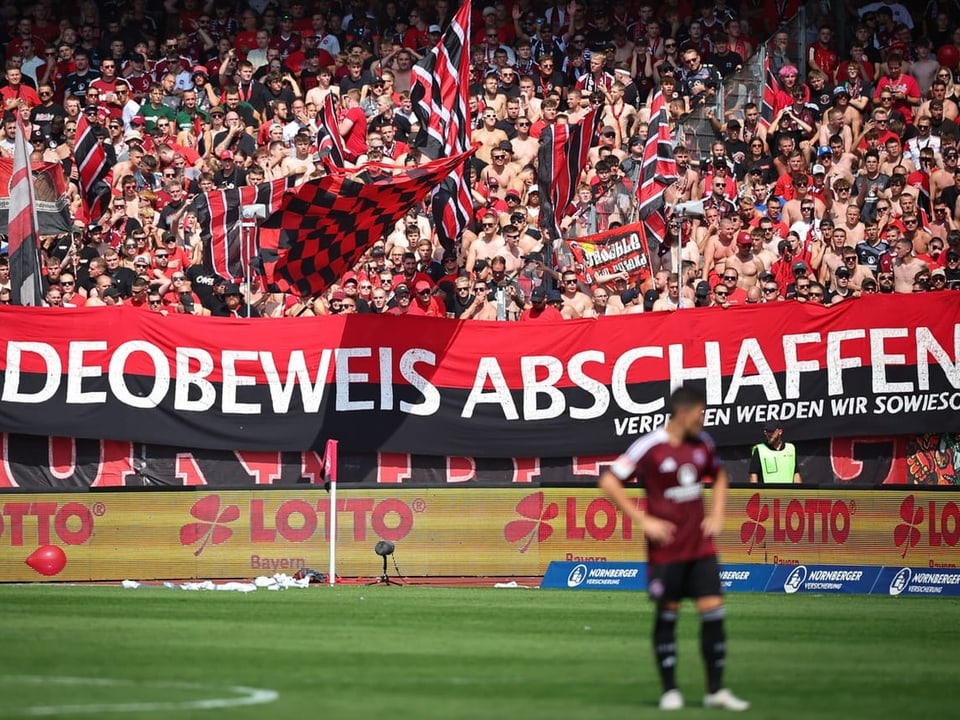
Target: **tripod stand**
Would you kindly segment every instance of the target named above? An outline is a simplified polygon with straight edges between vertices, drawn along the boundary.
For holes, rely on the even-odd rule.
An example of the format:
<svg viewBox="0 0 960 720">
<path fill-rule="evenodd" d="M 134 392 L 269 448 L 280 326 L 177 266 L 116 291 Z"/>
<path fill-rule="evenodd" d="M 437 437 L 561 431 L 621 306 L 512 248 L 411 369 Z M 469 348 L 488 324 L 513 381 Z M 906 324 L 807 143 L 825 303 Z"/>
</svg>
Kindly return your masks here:
<svg viewBox="0 0 960 720">
<path fill-rule="evenodd" d="M 390 579 L 387 569 L 387 554 L 383 554 L 382 559 L 383 563 L 382 574 L 379 578 L 371 582 L 367 583 L 368 586 L 377 585 L 398 586 L 402 586 L 402 583 Z"/>
</svg>

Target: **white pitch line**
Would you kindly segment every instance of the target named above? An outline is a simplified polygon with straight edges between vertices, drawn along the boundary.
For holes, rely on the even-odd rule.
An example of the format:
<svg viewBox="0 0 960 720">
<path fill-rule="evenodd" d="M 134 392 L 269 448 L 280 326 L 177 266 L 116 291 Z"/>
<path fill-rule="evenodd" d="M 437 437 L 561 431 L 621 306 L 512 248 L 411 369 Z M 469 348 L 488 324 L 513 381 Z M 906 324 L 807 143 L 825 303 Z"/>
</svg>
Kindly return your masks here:
<svg viewBox="0 0 960 720">
<path fill-rule="evenodd" d="M 51 716 L 66 714 L 123 713 L 218 709 L 271 703 L 278 699 L 279 693 L 273 690 L 238 686 L 219 688 L 200 684 L 171 681 L 137 681 L 105 678 L 87 678 L 62 676 L 6 675 L 0 677 L 0 683 L 45 684 L 76 686 L 131 687 L 167 689 L 224 691 L 238 695 L 238 697 L 211 698 L 177 702 L 137 702 L 32 706 L 6 711 L 0 710 L 0 717 L 28 717 Z"/>
</svg>

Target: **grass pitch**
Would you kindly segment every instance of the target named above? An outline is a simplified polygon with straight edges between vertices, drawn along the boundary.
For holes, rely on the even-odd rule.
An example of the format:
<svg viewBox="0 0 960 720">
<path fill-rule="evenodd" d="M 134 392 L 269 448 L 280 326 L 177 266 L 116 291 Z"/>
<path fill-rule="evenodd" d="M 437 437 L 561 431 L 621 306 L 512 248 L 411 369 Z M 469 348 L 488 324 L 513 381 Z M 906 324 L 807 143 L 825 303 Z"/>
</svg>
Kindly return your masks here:
<svg viewBox="0 0 960 720">
<path fill-rule="evenodd" d="M 610 720 L 655 716 L 659 689 L 650 649 L 651 605 L 643 595 L 623 592 L 559 592 L 526 590 L 338 587 L 248 594 L 183 592 L 159 589 L 123 590 L 117 587 L 0 586 L 0 718 L 34 716 L 92 718 L 295 718 L 556 720 L 562 718 Z M 957 711 L 956 657 L 960 646 L 960 601 L 943 599 L 792 595 L 731 595 L 728 599 L 728 686 L 754 704 L 748 717 L 778 719 L 945 718 Z M 699 705 L 704 690 L 695 610 L 688 605 L 680 618 L 680 684 L 689 705 Z M 236 685 L 275 691 L 278 699 L 267 705 L 218 708 L 216 700 L 236 696 Z M 670 717 L 716 717 L 724 713 L 693 707 Z"/>
</svg>

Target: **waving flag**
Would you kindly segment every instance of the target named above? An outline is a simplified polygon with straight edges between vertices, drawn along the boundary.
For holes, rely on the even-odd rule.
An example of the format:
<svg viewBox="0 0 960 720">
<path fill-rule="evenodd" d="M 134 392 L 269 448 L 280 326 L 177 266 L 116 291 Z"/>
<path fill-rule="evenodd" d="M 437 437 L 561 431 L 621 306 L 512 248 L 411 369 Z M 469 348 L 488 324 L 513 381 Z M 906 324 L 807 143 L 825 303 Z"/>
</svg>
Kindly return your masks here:
<svg viewBox="0 0 960 720">
<path fill-rule="evenodd" d="M 26 127 L 18 112 L 14 147 L 13 171 L 10 188 L 10 203 L 8 227 L 8 246 L 12 305 L 41 306 L 43 298 L 39 254 L 39 238 L 34 189 Z"/>
<path fill-rule="evenodd" d="M 258 254 L 255 221 L 251 222 L 254 235 L 246 239 L 242 234 L 242 207 L 258 204 L 265 206 L 265 214 L 267 218 L 280 207 L 282 197 L 293 178 L 284 177 L 259 185 L 212 191 L 198 195 L 193 202 L 197 215 L 203 252 L 203 265 L 206 270 L 226 278 L 245 278 L 249 261 Z"/>
<path fill-rule="evenodd" d="M 661 244 L 667 235 L 667 222 L 664 210 L 664 190 L 678 179 L 677 170 L 670 133 L 667 111 L 662 92 L 658 90 L 652 101 L 650 119 L 641 168 L 638 192 L 639 206 L 639 216 L 644 223 L 650 237 Z"/>
<path fill-rule="evenodd" d="M 331 92 L 326 95 L 324 102 L 317 115 L 318 125 L 317 150 L 324 163 L 328 167 L 344 168 L 345 164 L 344 160 L 345 152 L 342 138 L 340 134 L 336 111 L 334 94 Z"/>
<path fill-rule="evenodd" d="M 110 171 L 107 160 L 106 153 L 83 114 L 77 118 L 76 137 L 74 155 L 77 165 L 81 193 L 88 218 L 92 223 L 98 221 L 106 211 L 109 205 L 112 190 L 106 179 Z"/>
<path fill-rule="evenodd" d="M 560 220 L 574 197 L 578 180 L 587 162 L 587 157 L 597 130 L 599 116 L 596 108 L 587 113 L 579 124 L 554 124 L 546 127 L 541 134 L 538 161 L 538 180 L 543 204 L 540 216 L 542 227 L 549 228 L 555 237 L 560 237 Z"/>
<path fill-rule="evenodd" d="M 762 89 L 762 94 L 760 112 L 760 123 L 766 130 L 773 121 L 776 95 L 776 90 L 778 86 L 771 69 L 769 58 L 767 57 L 764 64 L 764 81 Z"/>
<path fill-rule="evenodd" d="M 433 159 L 463 154 L 469 149 L 470 116 L 468 102 L 470 78 L 471 1 L 467 0 L 454 17 L 439 44 L 427 53 L 413 68 L 413 79 L 410 92 L 413 106 L 420 128 L 412 144 Z M 432 205 L 435 224 L 442 244 L 447 248 L 451 248 L 463 229 L 468 226 L 473 214 L 473 203 L 465 168 L 461 166 L 452 169 L 450 176 L 441 183 L 433 198 Z"/>
<path fill-rule="evenodd" d="M 470 152 L 430 162 L 374 182 L 363 183 L 342 169 L 318 180 L 309 181 L 285 196 L 281 208 L 264 222 L 264 230 L 279 229 L 278 260 L 274 269 L 274 279 L 278 290 L 308 297 L 321 293 L 345 272 L 351 269 L 361 255 L 384 235 L 411 207 L 422 201 L 433 188 L 469 158 Z"/>
</svg>

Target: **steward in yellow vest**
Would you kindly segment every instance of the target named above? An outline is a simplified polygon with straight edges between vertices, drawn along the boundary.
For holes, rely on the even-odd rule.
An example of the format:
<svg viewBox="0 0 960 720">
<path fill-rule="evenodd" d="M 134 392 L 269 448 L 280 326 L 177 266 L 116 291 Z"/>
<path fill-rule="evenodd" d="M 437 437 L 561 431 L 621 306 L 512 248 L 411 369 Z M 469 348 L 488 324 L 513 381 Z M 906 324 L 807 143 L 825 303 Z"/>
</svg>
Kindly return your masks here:
<svg viewBox="0 0 960 720">
<path fill-rule="evenodd" d="M 801 484 L 802 480 L 798 470 L 796 450 L 794 444 L 783 441 L 783 427 L 778 421 L 768 421 L 763 427 L 766 442 L 757 444 L 753 448 L 749 471 L 749 482 L 754 484 L 758 483 L 769 484 Z"/>
</svg>

